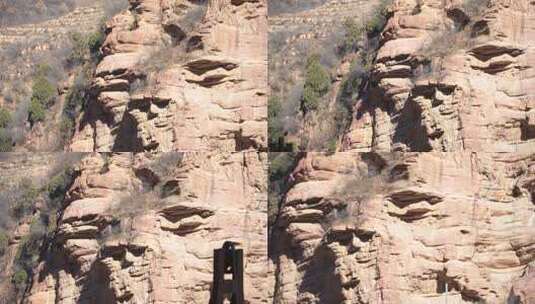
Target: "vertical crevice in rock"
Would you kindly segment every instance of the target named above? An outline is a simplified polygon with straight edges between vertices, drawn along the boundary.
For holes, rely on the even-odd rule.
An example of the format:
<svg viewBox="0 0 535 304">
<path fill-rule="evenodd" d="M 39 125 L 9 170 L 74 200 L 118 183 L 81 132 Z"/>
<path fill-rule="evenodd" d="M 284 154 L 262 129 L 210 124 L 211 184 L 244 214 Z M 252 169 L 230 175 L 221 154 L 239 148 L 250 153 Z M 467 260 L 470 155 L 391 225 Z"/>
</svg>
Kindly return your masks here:
<svg viewBox="0 0 535 304">
<path fill-rule="evenodd" d="M 138 130 L 137 123 L 134 117 L 129 113 L 125 112 L 122 120 L 119 124 L 117 133 L 112 150 L 118 152 L 142 152 L 144 149 L 142 142 L 138 135 Z"/>
</svg>

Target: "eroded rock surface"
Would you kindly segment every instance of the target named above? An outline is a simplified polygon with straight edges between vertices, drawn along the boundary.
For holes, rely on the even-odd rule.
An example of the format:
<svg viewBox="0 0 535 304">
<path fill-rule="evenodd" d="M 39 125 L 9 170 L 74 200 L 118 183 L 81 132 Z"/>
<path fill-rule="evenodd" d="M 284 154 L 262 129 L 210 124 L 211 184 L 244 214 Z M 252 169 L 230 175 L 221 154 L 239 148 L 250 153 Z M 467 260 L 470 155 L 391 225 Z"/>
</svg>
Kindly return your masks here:
<svg viewBox="0 0 535 304">
<path fill-rule="evenodd" d="M 301 160 L 292 175 L 295 180 L 285 196 L 271 241 L 271 256 L 276 274 L 274 283 L 274 303 L 444 303 L 446 283 L 449 289 L 447 303 L 533 303 L 533 266 L 535 262 L 535 206 L 534 202 L 535 160 L 533 153 L 516 154 L 446 153 L 362 154 L 345 152 L 330 155 L 309 153 Z"/>
<path fill-rule="evenodd" d="M 115 16 L 107 25 L 107 37 L 102 48 L 105 56 L 97 67 L 93 85 L 94 98 L 80 119 L 78 129 L 70 147 L 71 151 L 196 151 L 200 150 L 237 151 L 253 149 L 266 150 L 267 114 L 267 1 L 247 1 L 211 0 L 206 3 L 184 0 L 170 1 L 137 0 L 131 1 L 129 10 Z M 192 27 L 187 26 L 187 19 L 191 19 Z"/>
<path fill-rule="evenodd" d="M 187 153 L 177 160 L 171 153 L 154 156 L 146 154 L 93 154 L 83 159 L 77 170 L 80 174 L 69 191 L 49 250 L 40 263 L 24 302 L 29 304 L 64 303 L 208 303 L 212 278 L 212 257 L 214 248 L 218 248 L 227 240 L 238 242 L 244 250 L 246 299 L 251 303 L 266 303 L 267 227 L 266 154 L 252 153 L 230 153 L 214 155 Z"/>
<path fill-rule="evenodd" d="M 368 86 L 354 107 L 353 122 L 342 143 L 342 150 L 370 151 L 454 151 L 467 150 L 493 152 L 513 152 L 534 144 L 534 53 L 535 38 L 533 28 L 535 5 L 533 1 L 490 0 L 487 8 L 486 1 L 468 1 L 400 0 L 392 2 L 390 19 L 382 35 L 381 43 Z M 466 6 L 467 2 L 476 3 L 472 7 Z"/>
</svg>

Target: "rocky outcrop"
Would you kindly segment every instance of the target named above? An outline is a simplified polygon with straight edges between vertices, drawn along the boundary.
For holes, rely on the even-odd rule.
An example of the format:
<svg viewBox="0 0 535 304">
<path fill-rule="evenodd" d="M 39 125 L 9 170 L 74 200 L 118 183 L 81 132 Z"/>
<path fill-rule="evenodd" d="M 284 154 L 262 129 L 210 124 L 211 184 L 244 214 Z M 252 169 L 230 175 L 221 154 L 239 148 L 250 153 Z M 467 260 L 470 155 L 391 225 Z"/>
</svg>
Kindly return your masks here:
<svg viewBox="0 0 535 304">
<path fill-rule="evenodd" d="M 69 191 L 63 205 L 58 225 L 47 251 L 42 258 L 24 302 L 36 304 L 51 303 L 208 303 L 212 278 L 212 251 L 228 240 L 238 242 L 244 250 L 246 299 L 251 303 L 267 303 L 266 289 L 267 239 L 266 153 L 224 153 L 216 155 L 189 153 L 183 154 L 173 153 L 157 155 L 124 153 L 111 155 L 93 154 L 83 159 L 77 170 L 79 175 Z"/>
<path fill-rule="evenodd" d="M 343 152 L 329 155 L 309 153 L 302 159 L 292 175 L 293 184 L 285 196 L 271 240 L 271 258 L 274 264 L 275 279 L 272 283 L 275 303 L 445 303 L 471 303 L 533 303 L 533 266 L 535 262 L 534 202 L 535 160 L 533 153 L 497 154 L 460 152 L 450 153 L 431 152 L 425 153 L 384 154 Z"/>
<path fill-rule="evenodd" d="M 533 72 L 533 44 L 535 40 L 532 28 L 534 2 L 526 0 L 496 0 L 486 1 L 467 1 L 399 0 L 391 5 L 391 16 L 382 34 L 381 44 L 367 85 L 354 107 L 353 121 L 343 141 L 342 149 L 358 151 L 454 151 L 467 150 L 491 152 L 507 152 L 520 151 L 533 144 L 534 139 Z"/>
<path fill-rule="evenodd" d="M 201 150 L 238 151 L 253 149 L 266 150 L 267 114 L 267 40 L 266 1 L 209 0 L 206 4 L 196 1 L 163 1 L 141 0 L 130 2 L 130 8 L 107 23 L 107 37 L 102 48 L 105 56 L 97 66 L 93 86 L 93 98 L 80 119 L 75 136 L 70 147 L 71 151 L 197 151 Z"/>
</svg>

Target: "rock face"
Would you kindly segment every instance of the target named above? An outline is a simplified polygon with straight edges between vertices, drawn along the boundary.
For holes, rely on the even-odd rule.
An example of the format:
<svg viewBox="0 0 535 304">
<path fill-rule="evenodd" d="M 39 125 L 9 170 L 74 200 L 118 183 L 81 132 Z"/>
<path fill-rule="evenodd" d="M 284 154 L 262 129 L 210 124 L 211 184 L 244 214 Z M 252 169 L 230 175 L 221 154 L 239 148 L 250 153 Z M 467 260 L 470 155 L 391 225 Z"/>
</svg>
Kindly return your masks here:
<svg viewBox="0 0 535 304">
<path fill-rule="evenodd" d="M 267 251 L 266 180 L 266 153 L 246 153 L 228 153 L 215 155 L 188 153 L 182 155 L 173 153 L 154 156 L 147 154 L 92 154 L 83 159 L 77 170 L 79 174 L 69 192 L 63 206 L 57 229 L 47 252 L 42 258 L 24 302 L 30 304 L 60 303 L 208 303 L 212 278 L 212 251 L 228 240 L 237 241 L 244 250 L 246 299 L 251 303 L 266 303 L 266 279 Z"/>
<path fill-rule="evenodd" d="M 445 303 L 446 296 L 448 303 L 533 303 L 533 280 L 535 257 L 534 201 L 535 167 L 535 153 L 500 154 L 470 153 L 466 152 L 444 153 L 363 154 L 346 152 L 329 155 L 309 153 L 302 159 L 292 175 L 295 179 L 283 202 L 275 229 L 271 238 L 271 258 L 275 266 L 274 303 Z"/>
<path fill-rule="evenodd" d="M 451 151 L 470 150 L 492 152 L 513 152 L 534 144 L 535 108 L 533 103 L 534 47 L 535 36 L 533 31 L 534 3 L 528 0 L 491 0 L 486 6 L 486 1 L 470 1 L 398 0 L 391 7 L 391 16 L 384 31 L 369 83 L 354 108 L 354 117 L 350 129 L 345 136 L 342 150 L 369 151 Z"/>
<path fill-rule="evenodd" d="M 238 151 L 251 149 L 266 150 L 267 114 L 267 34 L 266 1 L 247 1 L 211 0 L 206 3 L 185 0 L 171 1 L 136 0 L 130 1 L 130 9 L 116 16 L 107 24 L 107 37 L 102 48 L 105 56 L 97 67 L 93 85 L 93 99 L 80 119 L 77 131 L 70 147 L 72 151 L 152 151 L 201 150 Z M 194 25 L 189 29 L 188 22 Z"/>
</svg>

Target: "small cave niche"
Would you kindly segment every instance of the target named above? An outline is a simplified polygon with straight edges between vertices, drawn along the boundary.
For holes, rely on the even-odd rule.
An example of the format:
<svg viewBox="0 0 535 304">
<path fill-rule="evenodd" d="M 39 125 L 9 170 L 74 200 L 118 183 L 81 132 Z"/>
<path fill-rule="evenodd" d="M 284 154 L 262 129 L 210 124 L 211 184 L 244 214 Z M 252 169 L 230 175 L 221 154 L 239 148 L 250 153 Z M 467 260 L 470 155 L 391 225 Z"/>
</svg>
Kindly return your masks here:
<svg viewBox="0 0 535 304">
<path fill-rule="evenodd" d="M 453 8 L 447 12 L 447 16 L 453 21 L 455 30 L 459 32 L 460 31 L 464 30 L 464 29 L 470 22 L 470 18 L 462 9 L 458 8 Z"/>
<path fill-rule="evenodd" d="M 196 35 L 189 38 L 186 44 L 186 50 L 188 53 L 195 50 L 202 50 L 204 47 L 201 36 Z"/>
<path fill-rule="evenodd" d="M 174 195 L 180 195 L 181 191 L 180 189 L 179 182 L 176 180 L 171 180 L 164 183 L 161 188 L 161 198 L 165 198 Z"/>
<path fill-rule="evenodd" d="M 181 41 L 186 38 L 186 34 L 178 24 L 172 23 L 170 23 L 163 26 L 165 32 L 173 39 L 173 43 L 175 46 L 180 44 Z"/>
<path fill-rule="evenodd" d="M 433 149 L 429 141 L 433 134 L 428 134 L 425 124 L 424 117 L 422 110 L 415 100 L 412 98 L 407 101 L 404 107 L 399 115 L 396 119 L 396 125 L 393 137 L 393 144 L 401 143 L 408 147 L 410 151 L 429 152 Z"/>
<path fill-rule="evenodd" d="M 300 292 L 307 292 L 314 295 L 319 299 L 319 303 L 330 304 L 335 304 L 342 303 L 344 298 L 343 292 L 343 287 L 339 277 L 336 273 L 336 257 L 332 251 L 324 245 L 317 247 L 311 260 L 310 261 L 303 278 L 299 287 Z"/>
<path fill-rule="evenodd" d="M 490 34 L 490 30 L 488 24 L 488 22 L 484 20 L 483 20 L 475 23 L 472 27 L 471 32 L 470 34 L 471 38 L 475 38 L 479 36 L 488 35 Z"/>
<path fill-rule="evenodd" d="M 520 126 L 521 132 L 521 140 L 524 141 L 535 139 L 535 125 L 532 125 L 527 122 L 528 121 L 523 121 Z"/>
<path fill-rule="evenodd" d="M 422 3 L 420 2 L 419 1 L 413 9 L 411 13 L 412 16 L 417 15 L 421 13 L 422 11 Z"/>
<path fill-rule="evenodd" d="M 511 193 L 514 198 L 518 198 L 522 196 L 522 192 L 520 188 L 519 188 L 516 184 L 513 188 Z"/>
<path fill-rule="evenodd" d="M 391 170 L 389 174 L 389 180 L 390 182 L 394 182 L 400 180 L 405 180 L 409 178 L 409 173 L 408 169 L 409 169 L 408 165 L 404 164 L 399 164 L 394 166 Z"/>
<path fill-rule="evenodd" d="M 109 304 L 118 303 L 119 300 L 116 296 L 111 283 L 111 275 L 110 271 L 101 261 L 97 260 L 91 266 L 91 268 L 87 274 L 85 279 L 81 281 L 81 287 L 80 294 L 76 303 L 91 303 Z"/>
<path fill-rule="evenodd" d="M 444 270 L 438 273 L 437 272 L 436 285 L 436 293 L 440 294 L 444 294 L 447 292 L 455 291 L 459 291 L 460 289 L 458 284 L 451 278 L 446 275 L 446 271 Z"/>
<path fill-rule="evenodd" d="M 150 191 L 160 182 L 160 178 L 151 170 L 147 168 L 142 168 L 135 170 L 135 174 L 138 179 L 142 182 L 143 191 L 145 192 Z"/>
<path fill-rule="evenodd" d="M 512 286 L 509 293 L 506 304 L 521 304 L 521 297 L 517 295 L 516 294 Z"/>
<path fill-rule="evenodd" d="M 145 252 L 147 248 L 145 247 L 137 246 L 133 245 L 129 245 L 128 248 L 128 252 L 129 252 L 136 257 L 141 257 Z"/>
<path fill-rule="evenodd" d="M 247 137 L 242 136 L 242 134 L 240 130 L 239 132 L 235 132 L 235 147 L 236 151 L 240 151 L 247 150 L 251 148 L 255 149 L 256 150 L 260 150 L 260 146 L 259 148 L 257 142 L 255 142 L 253 138 Z"/>
<path fill-rule="evenodd" d="M 126 112 L 124 115 L 122 120 L 118 129 L 117 135 L 115 139 L 114 145 L 112 150 L 118 152 L 143 152 L 143 145 L 141 140 L 138 136 L 137 123 L 135 119 L 131 114 Z"/>
<path fill-rule="evenodd" d="M 371 176 L 375 176 L 381 173 L 386 166 L 387 166 L 387 162 L 385 158 L 381 155 L 375 152 L 370 152 L 366 153 L 362 153 L 362 160 L 366 162 L 368 166 L 368 175 Z"/>
</svg>

